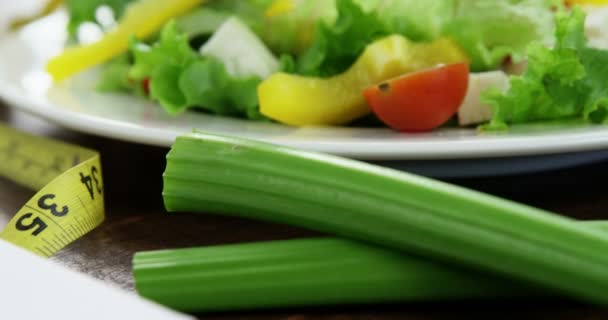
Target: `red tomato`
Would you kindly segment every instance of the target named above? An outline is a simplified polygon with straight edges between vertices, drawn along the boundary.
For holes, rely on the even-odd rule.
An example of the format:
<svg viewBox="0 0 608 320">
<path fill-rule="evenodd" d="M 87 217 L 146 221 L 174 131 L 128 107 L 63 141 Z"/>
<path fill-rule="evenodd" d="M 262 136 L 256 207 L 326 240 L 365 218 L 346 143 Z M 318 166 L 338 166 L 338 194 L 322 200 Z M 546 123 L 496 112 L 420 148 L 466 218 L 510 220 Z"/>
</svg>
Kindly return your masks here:
<svg viewBox="0 0 608 320">
<path fill-rule="evenodd" d="M 469 68 L 467 63 L 458 63 L 447 65 L 442 65 L 429 69 L 407 74 L 368 88 L 364 91 L 364 95 L 369 105 L 377 116 L 385 123 L 395 130 L 411 132 L 429 131 L 443 124 L 455 114 L 463 101 L 467 92 L 469 75 Z"/>
</svg>

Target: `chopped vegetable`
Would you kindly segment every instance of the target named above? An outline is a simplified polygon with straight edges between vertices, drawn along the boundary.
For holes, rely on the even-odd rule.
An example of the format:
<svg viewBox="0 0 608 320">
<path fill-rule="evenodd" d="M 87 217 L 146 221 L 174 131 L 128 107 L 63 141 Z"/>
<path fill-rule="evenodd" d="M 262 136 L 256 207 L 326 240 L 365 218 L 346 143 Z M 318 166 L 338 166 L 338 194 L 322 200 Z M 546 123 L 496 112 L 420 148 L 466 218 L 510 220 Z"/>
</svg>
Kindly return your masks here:
<svg viewBox="0 0 608 320">
<path fill-rule="evenodd" d="M 489 121 L 492 117 L 492 111 L 490 106 L 480 101 L 480 96 L 482 92 L 490 88 L 495 88 L 501 92 L 505 92 L 509 86 L 509 77 L 502 71 L 491 71 L 487 72 L 470 74 L 469 79 L 469 83 L 466 97 L 458 110 L 458 122 L 460 126 L 475 125 Z"/>
<path fill-rule="evenodd" d="M 159 0 L 140 0 L 129 6 L 118 27 L 105 35 L 103 39 L 90 45 L 80 46 L 66 49 L 62 54 L 49 61 L 47 65 L 47 70 L 56 81 L 60 81 L 74 74 L 114 58 L 127 51 L 130 37 L 135 36 L 139 38 L 144 38 L 159 30 L 167 21 L 174 17 L 184 13 L 201 4 L 205 0 L 175 0 L 171 1 Z"/>
<path fill-rule="evenodd" d="M 276 0 L 221 0 L 210 2 L 207 7 L 217 12 L 237 17 L 252 29 L 273 52 L 284 54 L 298 54 L 309 47 L 313 38 L 315 26 L 320 20 L 330 22 L 334 20 L 336 15 L 335 0 L 308 0 L 304 1 L 296 0 L 296 5 L 289 10 L 279 8 L 282 12 L 268 15 L 268 10 L 272 8 Z"/>
<path fill-rule="evenodd" d="M 174 22 L 167 24 L 161 32 L 159 40 L 151 46 L 139 41 L 132 42 L 131 49 L 134 59 L 134 63 L 129 72 L 129 78 L 139 82 L 150 79 L 150 97 L 160 103 L 169 114 L 177 114 L 194 107 L 200 108 L 216 114 L 245 117 L 252 119 L 263 119 L 258 110 L 257 87 L 261 80 L 257 77 L 235 77 L 229 74 L 223 62 L 211 57 L 203 57 L 189 45 L 188 35 L 180 31 Z"/>
<path fill-rule="evenodd" d="M 316 26 L 321 23 L 331 23 L 336 19 L 337 13 L 335 0 L 294 0 L 290 7 L 289 1 L 277 0 L 270 0 L 266 6 L 261 18 L 250 20 L 250 24 L 267 45 L 277 54 L 294 54 L 299 55 L 310 47 L 314 39 Z M 275 4 L 279 2 L 283 2 L 283 4 Z"/>
<path fill-rule="evenodd" d="M 338 13 L 338 19 L 330 24 L 321 23 L 317 26 L 317 30 L 311 47 L 301 55 L 298 61 L 298 73 L 302 75 L 326 77 L 339 74 L 351 67 L 364 50 L 368 44 L 390 33 L 377 15 L 373 12 L 367 13 L 351 0 L 336 0 L 336 6 Z"/>
<path fill-rule="evenodd" d="M 240 116 L 255 120 L 265 119 L 258 111 L 258 102 L 256 90 L 260 82 L 258 78 L 254 77 L 242 78 L 235 78 L 229 75 L 222 63 L 214 59 L 206 59 L 194 63 L 188 66 L 180 75 L 178 81 L 179 89 L 184 95 L 185 99 L 185 104 L 181 109 L 192 106 L 197 106 L 217 114 L 225 115 Z M 161 76 L 157 77 L 152 76 L 152 83 L 164 83 L 169 85 L 172 79 L 166 79 Z"/>
<path fill-rule="evenodd" d="M 608 256 L 599 253 L 608 251 L 608 236 L 605 232 L 586 227 L 562 216 L 437 181 L 348 159 L 301 151 L 249 140 L 198 133 L 178 138 L 169 154 L 164 179 L 163 194 L 167 211 L 209 212 L 247 217 L 294 225 L 353 238 L 444 261 L 532 282 L 590 302 L 608 303 Z"/>
<path fill-rule="evenodd" d="M 308 36 L 311 47 L 303 57 L 299 72 L 306 75 L 327 76 L 334 75 L 348 68 L 367 44 L 380 36 L 388 34 L 400 34 L 414 41 L 430 41 L 442 37 L 452 37 L 470 56 L 472 71 L 484 71 L 496 69 L 505 57 L 512 56 L 518 61 L 522 59 L 529 41 L 551 42 L 554 23 L 552 8 L 560 5 L 558 0 L 470 0 L 464 1 L 454 0 L 310 0 L 292 2 L 291 18 L 294 23 L 305 21 L 301 18 L 294 22 L 294 12 L 304 12 L 307 6 L 316 6 L 313 16 L 321 17 L 317 22 L 317 31 L 313 37 Z M 292 33 L 274 33 L 276 37 L 294 39 Z"/>
<path fill-rule="evenodd" d="M 297 125 L 335 125 L 348 123 L 371 112 L 361 93 L 366 87 L 402 74 L 433 66 L 439 63 L 452 63 L 466 61 L 467 57 L 453 42 L 447 39 L 439 39 L 431 43 L 414 43 L 401 36 L 393 35 L 376 41 L 368 46 L 353 66 L 343 74 L 327 79 L 278 73 L 265 80 L 258 89 L 261 113 L 270 118 L 286 124 Z"/>
<path fill-rule="evenodd" d="M 552 43 L 552 31 L 554 27 L 554 16 L 550 8 L 557 6 L 558 1 L 546 0 L 496 0 L 492 1 L 480 0 L 468 0 L 466 1 L 453 1 L 453 15 L 442 24 L 442 35 L 452 37 L 467 53 L 471 58 L 471 70 L 476 71 L 495 70 L 502 62 L 505 57 L 509 56 L 516 62 L 523 60 L 528 44 L 533 41 Z"/>
<path fill-rule="evenodd" d="M 463 101 L 467 92 L 469 69 L 467 63 L 460 63 L 444 65 L 403 75 L 386 81 L 368 88 L 364 92 L 364 96 L 374 112 L 382 121 L 395 130 L 413 132 L 428 131 L 440 126 L 450 119 L 457 112 Z"/>
<path fill-rule="evenodd" d="M 188 36 L 180 30 L 179 30 L 175 22 L 171 21 L 162 29 L 158 40 L 153 45 L 149 45 L 142 41 L 133 38 L 130 45 L 130 52 L 133 56 L 133 64 L 128 76 L 135 80 L 143 80 L 151 77 L 155 69 L 164 64 L 170 64 L 179 67 L 184 67 L 194 61 L 201 59 L 200 54 L 191 48 L 188 41 Z"/>
<path fill-rule="evenodd" d="M 510 81 L 510 89 L 505 93 L 495 89 L 484 94 L 484 101 L 493 107 L 493 118 L 489 125 L 485 125 L 485 129 L 505 129 L 509 123 L 520 123 L 554 119 L 577 118 L 596 123 L 604 122 L 608 116 L 608 90 L 606 86 L 608 79 L 608 51 L 587 48 L 584 24 L 586 14 L 576 6 L 570 15 L 561 12 L 557 17 L 556 42 L 554 48 L 548 48 L 539 43 L 531 44 L 528 49 L 528 70 L 521 76 L 512 77 Z"/>
<path fill-rule="evenodd" d="M 583 29 L 574 27 L 584 22 L 569 23 L 560 13 L 556 28 L 555 12 L 561 12 L 569 5 L 561 0 L 307 0 L 218 0 L 214 1 L 196 0 L 98 0 L 84 1 L 66 0 L 71 19 L 69 30 L 73 33 L 80 23 L 99 20 L 99 6 L 111 9 L 121 22 L 114 30 L 104 25 L 107 32 L 102 40 L 93 44 L 69 49 L 48 63 L 47 69 L 57 82 L 80 71 L 121 56 L 129 49 L 127 63 L 134 62 L 125 80 L 126 62 L 113 62 L 104 69 L 99 87 L 105 90 L 127 90 L 138 92 L 149 87 L 149 97 L 160 102 L 169 113 L 176 114 L 188 108 L 200 108 L 218 114 L 257 119 L 269 118 L 289 125 L 344 125 L 368 115 L 370 110 L 360 92 L 367 87 L 400 75 L 443 63 L 468 62 L 472 71 L 497 71 L 509 61 L 508 67 L 532 65 L 527 75 L 512 79 L 508 93 L 504 87 L 494 88 L 481 102 L 470 94 L 486 88 L 480 82 L 473 86 L 458 117 L 461 125 L 474 124 L 492 117 L 487 129 L 506 128 L 507 124 L 561 118 L 581 118 L 593 122 L 603 122 L 608 115 L 604 70 L 608 60 L 603 51 L 589 49 L 585 44 Z M 175 42 L 155 43 L 157 31 L 174 17 L 180 39 Z M 563 47 L 563 37 L 581 38 L 580 45 Z M 206 57 L 191 58 L 199 47 Z M 377 46 L 375 54 L 368 49 L 384 41 L 386 47 Z M 186 83 L 186 76 L 189 81 L 202 81 L 202 85 Z M 262 81 L 256 93 L 251 89 Z M 408 40 L 390 41 L 400 36 Z M 544 48 L 555 43 L 555 50 Z M 217 90 L 210 89 L 209 85 L 218 85 Z"/>
<path fill-rule="evenodd" d="M 224 22 L 208 41 L 200 48 L 200 52 L 205 56 L 213 57 L 224 63 L 225 68 L 230 75 L 236 77 L 258 77 L 262 79 L 267 77 L 278 70 L 279 66 L 279 62 L 260 39 L 243 23 L 237 17 L 232 17 Z"/>
<path fill-rule="evenodd" d="M 387 26 L 392 32 L 396 32 L 416 41 L 430 41 L 442 36 L 442 31 L 443 25 L 454 17 L 454 9 L 456 6 L 455 0 L 427 0 L 423 1 L 415 0 L 379 0 L 377 6 L 378 15 L 382 17 Z"/>
<path fill-rule="evenodd" d="M 382 303 L 400 301 L 428 301 L 537 295 L 538 291 L 529 285 L 492 276 L 479 272 L 454 268 L 430 261 L 389 250 L 352 241 L 333 238 L 318 238 L 216 246 L 211 247 L 143 252 L 137 253 L 133 260 L 133 270 L 137 291 L 141 296 L 178 310 L 189 312 L 214 311 L 233 311 L 243 309 L 365 303 Z"/>
</svg>

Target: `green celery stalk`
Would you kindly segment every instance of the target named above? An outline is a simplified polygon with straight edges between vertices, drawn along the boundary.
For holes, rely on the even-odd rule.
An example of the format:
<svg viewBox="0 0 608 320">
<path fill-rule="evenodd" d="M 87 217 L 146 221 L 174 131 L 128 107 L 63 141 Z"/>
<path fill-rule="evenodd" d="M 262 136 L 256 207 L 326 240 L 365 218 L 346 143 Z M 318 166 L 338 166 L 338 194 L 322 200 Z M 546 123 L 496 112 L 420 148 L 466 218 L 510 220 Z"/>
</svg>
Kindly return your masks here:
<svg viewBox="0 0 608 320">
<path fill-rule="evenodd" d="M 528 284 L 473 271 L 451 267 L 437 262 L 358 242 L 339 238 L 315 238 L 213 246 L 209 247 L 139 252 L 133 258 L 133 269 L 136 288 L 142 296 L 173 308 L 188 312 L 224 311 L 246 309 L 368 303 L 384 303 L 404 301 L 426 301 L 512 297 L 528 297 L 553 294 Z M 586 225 L 608 231 L 608 224 L 604 222 L 593 222 Z"/>
<path fill-rule="evenodd" d="M 291 224 L 361 240 L 475 269 L 506 275 L 522 281 L 527 281 L 585 300 L 602 304 L 608 302 L 608 257 L 600 253 L 608 252 L 608 235 L 601 231 L 578 224 L 571 219 L 488 195 L 429 179 L 348 159 L 296 150 L 264 143 L 235 138 L 197 133 L 178 138 L 168 156 L 164 192 L 165 205 L 169 211 L 193 211 L 221 213 Z"/>
<path fill-rule="evenodd" d="M 489 276 L 483 273 L 450 268 L 438 263 L 401 254 L 395 251 L 337 238 L 317 238 L 217 246 L 202 248 L 141 252 L 136 254 L 133 261 L 135 284 L 138 292 L 144 297 L 178 310 L 189 312 L 214 311 L 284 307 L 410 301 L 447 300 L 509 296 L 528 296 L 537 292 L 528 285 Z"/>
</svg>

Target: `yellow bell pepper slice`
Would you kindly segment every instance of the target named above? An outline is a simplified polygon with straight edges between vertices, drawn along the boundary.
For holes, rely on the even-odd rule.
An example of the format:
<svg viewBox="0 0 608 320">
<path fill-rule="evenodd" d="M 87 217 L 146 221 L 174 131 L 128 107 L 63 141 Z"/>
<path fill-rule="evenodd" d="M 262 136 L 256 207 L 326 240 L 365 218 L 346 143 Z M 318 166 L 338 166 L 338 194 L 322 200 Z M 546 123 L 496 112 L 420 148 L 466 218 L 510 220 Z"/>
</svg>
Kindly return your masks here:
<svg viewBox="0 0 608 320">
<path fill-rule="evenodd" d="M 366 87 L 403 74 L 430 67 L 442 63 L 452 63 L 468 61 L 466 54 L 450 39 L 442 38 L 429 43 L 415 43 L 400 35 L 393 35 L 376 41 L 369 45 L 351 68 L 342 74 L 326 79 L 281 73 L 274 74 L 258 86 L 258 93 L 261 113 L 272 119 L 287 124 L 297 126 L 322 125 L 340 125 L 348 123 L 369 113 L 371 109 L 366 105 L 362 92 Z"/>
<path fill-rule="evenodd" d="M 145 38 L 158 30 L 170 19 L 185 13 L 202 4 L 206 0 L 141 0 L 129 6 L 124 16 L 116 29 L 108 33 L 99 41 L 89 45 L 80 46 L 66 49 L 62 54 L 50 60 L 47 65 L 47 71 L 51 74 L 55 81 L 60 81 L 86 69 L 107 61 L 127 51 L 130 37 L 135 36 L 139 38 Z"/>
</svg>

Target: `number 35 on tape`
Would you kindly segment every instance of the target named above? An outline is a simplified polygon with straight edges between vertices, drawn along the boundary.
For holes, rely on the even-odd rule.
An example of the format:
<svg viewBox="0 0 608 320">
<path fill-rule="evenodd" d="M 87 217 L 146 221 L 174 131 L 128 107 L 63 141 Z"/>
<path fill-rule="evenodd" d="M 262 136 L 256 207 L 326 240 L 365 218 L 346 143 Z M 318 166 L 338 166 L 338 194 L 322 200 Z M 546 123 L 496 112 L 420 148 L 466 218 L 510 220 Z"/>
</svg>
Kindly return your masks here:
<svg viewBox="0 0 608 320">
<path fill-rule="evenodd" d="M 101 224 L 105 218 L 104 209 L 104 195 L 99 154 L 94 151 L 72 145 L 34 136 L 0 125 L 0 175 L 19 184 L 38 191 L 12 219 L 0 233 L 0 238 L 22 247 L 44 257 L 50 257 L 61 249 Z"/>
</svg>

